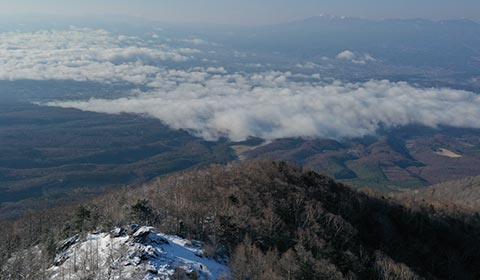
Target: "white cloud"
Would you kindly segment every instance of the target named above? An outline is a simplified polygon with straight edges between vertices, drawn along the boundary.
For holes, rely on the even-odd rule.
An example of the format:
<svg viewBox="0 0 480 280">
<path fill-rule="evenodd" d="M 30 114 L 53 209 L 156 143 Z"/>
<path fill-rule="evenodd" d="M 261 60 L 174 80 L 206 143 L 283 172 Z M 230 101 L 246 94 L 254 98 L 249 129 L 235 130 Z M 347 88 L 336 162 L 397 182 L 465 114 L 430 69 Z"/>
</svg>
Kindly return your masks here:
<svg viewBox="0 0 480 280">
<path fill-rule="evenodd" d="M 80 81 L 89 81 L 108 82 L 123 81 L 141 84 L 147 82 L 149 76 L 154 75 L 158 72 L 158 67 L 154 66 L 163 61 L 173 61 L 177 62 L 186 61 L 190 55 L 199 52 L 193 49 L 174 49 L 165 45 L 147 46 L 138 38 L 126 36 L 115 36 L 103 30 L 79 29 L 72 29 L 60 31 L 42 31 L 31 33 L 0 33 L 0 80 L 11 80 L 28 79 L 35 80 L 66 79 Z"/>
<path fill-rule="evenodd" d="M 308 63 L 300 64 L 301 63 L 297 64 L 296 65 L 297 68 L 306 69 L 314 69 L 319 67 L 319 65 L 315 63 L 311 62 L 306 62 Z"/>
<path fill-rule="evenodd" d="M 337 55 L 338 60 L 339 59 L 346 60 L 351 60 L 356 58 L 356 56 L 353 52 L 349 50 L 346 50 L 342 52 Z"/>
<path fill-rule="evenodd" d="M 463 127 L 480 128 L 480 96 L 470 92 L 447 89 L 427 89 L 414 87 L 406 83 L 395 83 L 387 81 L 371 81 L 364 83 L 345 83 L 338 81 L 332 83 L 312 82 L 296 82 L 290 77 L 296 77 L 291 73 L 274 72 L 251 74 L 227 74 L 209 73 L 204 70 L 199 69 L 188 72 L 171 70 L 162 72 L 152 84 L 156 89 L 130 97 L 111 100 L 103 99 L 93 99 L 85 101 L 52 102 L 47 105 L 114 114 L 121 113 L 130 113 L 146 115 L 157 118 L 175 129 L 186 129 L 197 135 L 210 140 L 224 135 L 234 140 L 241 140 L 251 136 L 273 139 L 287 137 L 326 137 L 333 138 L 356 137 L 375 134 L 380 127 L 394 127 L 412 124 L 418 124 L 433 127 L 444 125 Z"/>
<path fill-rule="evenodd" d="M 222 74 L 226 74 L 227 72 L 224 67 L 208 67 L 206 70 L 206 72 L 211 73 Z"/>
<path fill-rule="evenodd" d="M 336 58 L 340 60 L 344 60 L 349 61 L 355 64 L 359 64 L 362 65 L 367 63 L 377 61 L 374 57 L 369 54 L 357 54 L 349 50 L 345 50 L 337 55 Z"/>
<path fill-rule="evenodd" d="M 180 40 L 181 42 L 188 43 L 190 44 L 199 46 L 204 45 L 209 45 L 210 43 L 202 39 L 198 38 L 192 38 L 188 39 L 184 39 Z"/>
<path fill-rule="evenodd" d="M 321 82 L 318 74 L 309 76 L 287 72 L 240 73 L 230 73 L 223 67 L 196 67 L 187 71 L 171 69 L 159 66 L 163 61 L 183 62 L 200 51 L 192 48 L 175 49 L 165 45 L 151 45 L 137 38 L 125 36 L 115 36 L 103 30 L 73 29 L 64 31 L 45 31 L 33 33 L 0 33 L 0 80 L 32 79 L 37 80 L 61 79 L 78 81 L 117 82 L 127 82 L 151 88 L 145 92 L 136 91 L 131 97 L 110 100 L 104 99 L 94 99 L 83 101 L 52 102 L 47 105 L 114 114 L 123 112 L 146 115 L 157 118 L 176 129 L 186 129 L 206 139 L 215 139 L 224 135 L 234 140 L 240 140 L 253 136 L 271 139 L 286 137 L 328 137 L 332 138 L 357 137 L 374 134 L 379 127 L 393 127 L 411 124 L 420 124 L 433 127 L 440 125 L 480 128 L 480 97 L 474 93 L 448 89 L 425 89 L 414 87 L 406 83 L 394 83 L 386 81 L 372 81 L 364 83 Z M 336 58 L 360 64 L 375 60 L 372 56 L 356 54 L 351 51 L 343 51 Z M 317 67 L 312 63 L 306 63 L 298 67 Z M 233 55 L 244 56 L 248 54 L 235 51 Z"/>
</svg>

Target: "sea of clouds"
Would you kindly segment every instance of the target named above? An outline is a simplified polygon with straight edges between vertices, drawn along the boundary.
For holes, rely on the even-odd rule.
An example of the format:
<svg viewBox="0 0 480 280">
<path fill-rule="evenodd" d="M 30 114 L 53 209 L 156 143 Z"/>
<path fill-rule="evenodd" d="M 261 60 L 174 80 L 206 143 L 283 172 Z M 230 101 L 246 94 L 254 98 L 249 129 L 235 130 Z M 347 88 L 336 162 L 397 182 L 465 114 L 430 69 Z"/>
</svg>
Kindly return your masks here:
<svg viewBox="0 0 480 280">
<path fill-rule="evenodd" d="M 113 99 L 92 99 L 86 100 L 52 101 L 43 105 L 84 110 L 111 114 L 132 113 L 156 118 L 176 129 L 185 129 L 208 140 L 226 137 L 236 141 L 255 136 L 269 140 L 288 137 L 324 137 L 336 139 L 374 135 L 379 128 L 388 128 L 414 124 L 436 127 L 441 125 L 459 127 L 480 128 L 480 95 L 470 92 L 444 88 L 419 88 L 407 83 L 375 80 L 359 83 L 352 83 L 333 80 L 321 80 L 318 74 L 302 75 L 289 72 L 271 71 L 256 73 L 250 71 L 229 73 L 225 67 L 192 67 L 188 69 L 177 69 L 162 66 L 162 62 L 180 63 L 202 57 L 202 52 L 195 49 L 195 45 L 208 44 L 203 40 L 183 40 L 192 44 L 191 48 L 176 48 L 163 44 L 151 44 L 139 38 L 113 35 L 103 30 L 73 29 L 61 31 L 45 31 L 30 33 L 0 33 L 0 80 L 60 80 L 93 81 L 105 83 L 125 82 L 137 85 L 144 90 L 136 90 L 128 97 Z M 359 56 L 350 51 L 340 53 L 338 59 L 367 62 L 374 59 L 369 56 Z"/>
<path fill-rule="evenodd" d="M 73 28 L 66 30 L 52 30 L 27 33 L 9 32 L 0 34 L 0 80 L 67 80 L 105 82 L 126 82 L 140 84 L 146 83 L 148 77 L 156 74 L 157 68 L 152 64 L 164 61 L 182 62 L 189 59 L 197 50 L 190 48 L 179 48 L 175 49 L 163 44 L 154 45 L 146 43 L 138 38 L 129 36 L 115 36 L 104 30 L 80 29 Z"/>
<path fill-rule="evenodd" d="M 387 81 L 371 81 L 363 83 L 345 83 L 338 81 L 331 83 L 294 82 L 289 78 L 292 74 L 274 72 L 248 75 L 232 74 L 221 75 L 204 72 L 177 72 L 173 74 L 167 71 L 161 78 L 170 87 L 153 89 L 147 92 L 139 92 L 134 96 L 112 100 L 106 99 L 93 99 L 81 101 L 51 102 L 47 105 L 113 114 L 124 113 L 140 114 L 157 118 L 175 129 L 186 129 L 201 137 L 210 140 L 225 136 L 233 140 L 242 140 L 252 136 L 270 139 L 289 137 L 323 137 L 332 138 L 361 137 L 367 135 L 374 135 L 380 127 L 397 127 L 412 124 L 417 124 L 433 127 L 444 125 L 463 127 L 480 128 L 480 96 L 469 92 L 447 89 L 427 89 L 417 88 L 405 83 L 395 83 Z"/>
</svg>

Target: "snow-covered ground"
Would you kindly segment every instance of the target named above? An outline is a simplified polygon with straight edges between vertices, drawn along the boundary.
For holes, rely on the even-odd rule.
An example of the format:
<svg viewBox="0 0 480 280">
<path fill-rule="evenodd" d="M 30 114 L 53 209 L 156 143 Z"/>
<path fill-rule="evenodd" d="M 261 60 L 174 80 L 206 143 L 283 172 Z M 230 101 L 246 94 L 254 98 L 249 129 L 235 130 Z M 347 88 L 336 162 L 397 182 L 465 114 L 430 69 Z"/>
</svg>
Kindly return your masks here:
<svg viewBox="0 0 480 280">
<path fill-rule="evenodd" d="M 229 274 L 228 268 L 224 263 L 204 257 L 201 243 L 188 241 L 177 236 L 156 233 L 152 227 L 141 227 L 128 231 L 118 228 L 109 233 L 102 233 L 90 234 L 83 240 L 77 237 L 72 237 L 63 242 L 64 251 L 56 255 L 55 264 L 49 270 L 52 280 L 60 280 L 67 279 L 71 280 L 82 279 L 171 279 L 175 274 L 179 276 L 184 275 L 188 276 L 192 279 L 227 279 Z"/>
</svg>

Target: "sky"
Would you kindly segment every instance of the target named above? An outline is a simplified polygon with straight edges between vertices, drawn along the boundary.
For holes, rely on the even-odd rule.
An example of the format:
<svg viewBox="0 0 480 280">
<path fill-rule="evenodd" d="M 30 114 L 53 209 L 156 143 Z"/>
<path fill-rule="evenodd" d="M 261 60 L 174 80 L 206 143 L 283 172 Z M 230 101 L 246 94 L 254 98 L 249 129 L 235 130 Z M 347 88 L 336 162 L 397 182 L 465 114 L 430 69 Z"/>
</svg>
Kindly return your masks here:
<svg viewBox="0 0 480 280">
<path fill-rule="evenodd" d="M 372 19 L 399 18 L 423 18 L 436 20 L 458 18 L 465 18 L 480 21 L 480 1 L 476 0 L 320 0 L 162 0 L 137 0 L 133 1 L 121 0 L 27 0 L 0 0 L 0 15 L 30 15 L 34 14 L 43 15 L 74 16 L 105 15 L 125 15 L 145 18 L 169 22 L 177 22 L 190 23 L 195 22 L 229 24 L 256 25 L 284 22 L 324 14 Z"/>
</svg>

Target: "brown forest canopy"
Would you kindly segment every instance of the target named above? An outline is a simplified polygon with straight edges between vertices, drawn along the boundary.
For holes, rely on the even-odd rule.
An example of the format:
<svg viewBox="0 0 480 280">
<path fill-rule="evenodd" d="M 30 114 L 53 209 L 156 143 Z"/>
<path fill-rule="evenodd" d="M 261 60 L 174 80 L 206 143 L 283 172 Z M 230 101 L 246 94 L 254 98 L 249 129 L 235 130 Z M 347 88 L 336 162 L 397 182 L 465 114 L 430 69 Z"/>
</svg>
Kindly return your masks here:
<svg viewBox="0 0 480 280">
<path fill-rule="evenodd" d="M 321 175 L 284 163 L 263 160 L 224 165 L 215 165 L 205 169 L 180 173 L 163 177 L 143 186 L 112 192 L 85 204 L 28 215 L 18 221 L 1 226 L 0 239 L 1 264 L 15 251 L 38 244 L 51 257 L 55 251 L 56 242 L 74 234 L 96 230 L 109 230 L 113 227 L 133 223 L 153 225 L 162 231 L 204 241 L 210 256 L 228 256 L 234 279 L 428 279 L 443 278 L 480 279 L 480 215 L 457 208 L 453 205 L 384 198 L 375 194 L 361 193 Z M 4 266 L 2 274 L 8 273 L 9 266 Z"/>
</svg>

